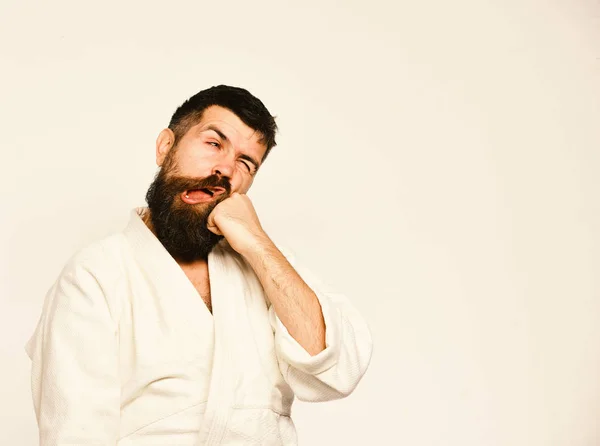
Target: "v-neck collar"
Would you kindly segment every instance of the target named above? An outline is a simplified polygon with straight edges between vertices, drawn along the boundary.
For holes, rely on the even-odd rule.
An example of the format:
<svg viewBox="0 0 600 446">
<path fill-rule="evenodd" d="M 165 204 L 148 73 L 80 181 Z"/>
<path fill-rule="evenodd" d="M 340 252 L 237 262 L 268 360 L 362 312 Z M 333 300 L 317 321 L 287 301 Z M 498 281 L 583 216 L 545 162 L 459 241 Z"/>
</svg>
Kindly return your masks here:
<svg viewBox="0 0 600 446">
<path fill-rule="evenodd" d="M 196 289 L 183 270 L 141 218 L 142 213 L 146 208 L 138 207 L 131 210 L 129 222 L 123 232 L 129 243 L 137 262 L 145 273 L 155 291 L 162 295 L 183 295 L 193 305 L 201 305 L 202 309 L 200 312 L 204 318 L 212 322 L 213 315 Z M 213 279 L 210 275 L 211 265 L 214 261 L 214 256 L 211 251 L 208 258 L 209 279 L 211 283 Z"/>
</svg>

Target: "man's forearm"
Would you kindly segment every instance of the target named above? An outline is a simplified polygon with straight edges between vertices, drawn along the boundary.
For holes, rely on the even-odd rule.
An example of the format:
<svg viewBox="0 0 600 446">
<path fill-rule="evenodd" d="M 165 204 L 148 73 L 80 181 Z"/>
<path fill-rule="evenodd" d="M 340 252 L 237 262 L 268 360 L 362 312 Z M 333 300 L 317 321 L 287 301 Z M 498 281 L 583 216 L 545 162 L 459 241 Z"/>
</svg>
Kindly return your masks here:
<svg viewBox="0 0 600 446">
<path fill-rule="evenodd" d="M 325 349 L 325 325 L 320 304 L 314 292 L 304 281 L 271 240 L 266 235 L 258 240 L 252 247 L 245 250 L 242 254 L 256 273 L 277 315 L 292 337 L 311 355 L 315 355 Z"/>
</svg>

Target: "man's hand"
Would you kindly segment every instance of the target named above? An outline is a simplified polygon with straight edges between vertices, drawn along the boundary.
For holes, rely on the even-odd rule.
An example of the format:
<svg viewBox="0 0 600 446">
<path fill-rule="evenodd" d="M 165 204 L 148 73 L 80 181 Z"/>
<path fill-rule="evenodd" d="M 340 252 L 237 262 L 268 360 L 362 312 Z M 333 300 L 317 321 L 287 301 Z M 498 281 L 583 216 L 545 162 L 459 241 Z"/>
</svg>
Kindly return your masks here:
<svg viewBox="0 0 600 446">
<path fill-rule="evenodd" d="M 257 243 L 269 239 L 261 225 L 251 201 L 247 195 L 234 192 L 230 197 L 224 200 L 215 207 L 208 218 L 207 228 L 213 233 L 224 236 L 234 250 L 241 254 L 243 254 Z"/>
</svg>

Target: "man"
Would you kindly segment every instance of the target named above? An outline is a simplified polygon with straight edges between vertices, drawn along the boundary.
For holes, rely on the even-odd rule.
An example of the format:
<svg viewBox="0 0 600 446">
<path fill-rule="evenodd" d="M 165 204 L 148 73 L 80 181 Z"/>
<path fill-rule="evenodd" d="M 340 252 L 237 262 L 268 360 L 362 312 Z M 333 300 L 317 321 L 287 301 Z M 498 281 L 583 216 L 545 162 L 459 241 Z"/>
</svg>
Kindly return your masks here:
<svg viewBox="0 0 600 446">
<path fill-rule="evenodd" d="M 220 85 L 197 93 L 176 110 L 167 129 L 161 130 L 156 143 L 156 159 L 160 169 L 146 195 L 147 208 L 135 208 L 125 230 L 94 243 L 74 255 L 46 296 L 41 318 L 26 350 L 32 360 L 32 391 L 42 445 L 295 445 L 297 441 L 290 413 L 294 396 L 306 401 L 326 401 L 350 395 L 365 372 L 371 358 L 371 338 L 365 322 L 344 297 L 331 292 L 279 250 L 263 230 L 249 198 L 245 195 L 275 142 L 277 125 L 263 103 L 244 89 Z"/>
</svg>

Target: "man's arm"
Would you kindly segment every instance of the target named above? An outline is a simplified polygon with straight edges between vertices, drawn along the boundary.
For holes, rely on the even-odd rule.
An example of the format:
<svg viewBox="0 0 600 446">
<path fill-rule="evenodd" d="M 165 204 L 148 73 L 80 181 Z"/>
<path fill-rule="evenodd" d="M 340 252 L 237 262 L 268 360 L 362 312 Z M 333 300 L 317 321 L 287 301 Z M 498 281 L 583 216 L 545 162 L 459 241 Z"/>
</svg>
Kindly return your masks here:
<svg viewBox="0 0 600 446">
<path fill-rule="evenodd" d="M 120 401 L 120 388 L 118 374 L 118 346 L 117 325 L 111 316 L 104 292 L 97 279 L 84 262 L 74 259 L 65 268 L 46 297 L 43 311 L 34 335 L 26 347 L 32 361 L 32 372 L 31 381 L 34 405 L 38 422 L 40 445 L 116 445 L 119 433 Z"/>
<path fill-rule="evenodd" d="M 272 241 L 264 234 L 261 238 L 257 238 L 255 243 L 241 253 L 253 269 L 262 285 L 267 297 L 271 303 L 275 312 L 291 336 L 311 355 L 316 355 L 325 349 L 325 324 L 320 303 L 315 293 L 304 281 Z"/>
<path fill-rule="evenodd" d="M 225 236 L 232 248 L 242 255 L 254 271 L 271 303 L 269 310 L 270 321 L 274 331 L 275 349 L 282 375 L 298 398 L 305 401 L 326 401 L 345 397 L 354 390 L 369 365 L 372 351 L 372 341 L 369 328 L 359 313 L 344 296 L 326 290 L 325 286 L 306 270 L 300 270 L 277 249 L 262 229 L 252 204 L 246 195 L 234 194 L 215 207 L 208 220 L 208 228 L 212 231 Z"/>
<path fill-rule="evenodd" d="M 246 195 L 236 193 L 217 205 L 208 219 L 208 229 L 225 237 L 234 250 L 241 254 L 251 266 L 259 279 L 277 315 L 292 337 L 312 356 L 320 352 L 325 348 L 325 325 L 320 304 L 316 296 L 269 238 L 262 228 L 250 199 Z"/>
</svg>

